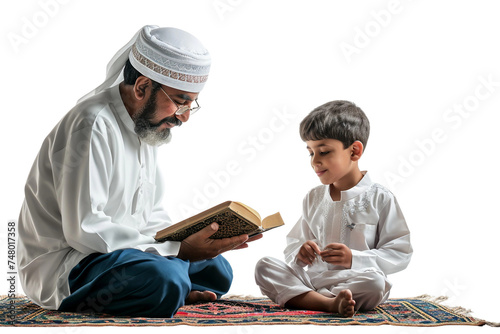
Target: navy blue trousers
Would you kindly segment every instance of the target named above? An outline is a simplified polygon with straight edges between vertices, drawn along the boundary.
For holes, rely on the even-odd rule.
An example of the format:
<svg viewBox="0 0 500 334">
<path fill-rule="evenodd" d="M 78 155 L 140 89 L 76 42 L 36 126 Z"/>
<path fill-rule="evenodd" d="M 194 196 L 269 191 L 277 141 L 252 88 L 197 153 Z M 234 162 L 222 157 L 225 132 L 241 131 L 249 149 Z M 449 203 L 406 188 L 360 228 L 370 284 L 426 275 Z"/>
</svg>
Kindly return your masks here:
<svg viewBox="0 0 500 334">
<path fill-rule="evenodd" d="M 96 253 L 88 256 L 72 269 L 69 276 L 69 283 L 71 295 L 64 299 L 59 307 L 59 311 L 78 312 L 95 312 L 115 315 L 153 317 L 172 317 L 184 303 L 187 296 L 193 290 L 214 292 L 219 298 L 229 290 L 233 276 L 230 264 L 220 255 L 213 259 L 194 262 L 186 261 L 173 257 L 164 257 L 134 249 L 124 249 L 105 254 Z"/>
</svg>

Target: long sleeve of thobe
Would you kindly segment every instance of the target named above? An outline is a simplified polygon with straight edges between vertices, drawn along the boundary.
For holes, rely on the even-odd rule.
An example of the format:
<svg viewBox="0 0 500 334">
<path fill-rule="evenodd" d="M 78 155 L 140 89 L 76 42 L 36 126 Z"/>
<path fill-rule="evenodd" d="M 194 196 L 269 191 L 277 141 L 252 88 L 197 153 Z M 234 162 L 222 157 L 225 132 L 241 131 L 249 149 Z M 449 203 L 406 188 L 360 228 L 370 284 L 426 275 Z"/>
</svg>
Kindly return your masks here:
<svg viewBox="0 0 500 334">
<path fill-rule="evenodd" d="M 161 203 L 164 189 L 156 161 L 156 148 L 140 142 L 134 130 L 134 124 L 121 99 L 118 85 L 97 95 L 76 106 L 58 123 L 44 141 L 26 182 L 25 197 L 19 218 L 18 263 L 21 284 L 25 293 L 38 305 L 51 309 L 57 309 L 63 299 L 69 295 L 68 276 L 74 266 L 91 253 L 105 253 L 124 248 L 134 248 L 167 256 L 177 256 L 180 242 L 157 243 L 154 239 L 155 232 L 172 224 Z"/>
<path fill-rule="evenodd" d="M 288 264 L 296 263 L 301 266 L 306 265 L 300 261 L 296 262 L 296 257 L 299 252 L 301 247 L 306 241 L 310 240 L 317 243 L 318 239 L 311 229 L 306 219 L 305 214 L 303 214 L 298 221 L 290 231 L 286 237 L 287 245 L 284 251 L 285 261 Z M 307 209 L 307 197 L 303 201 L 303 212 L 305 213 Z"/>
<path fill-rule="evenodd" d="M 143 250 L 152 248 L 161 255 L 176 255 L 179 248 L 179 242 L 155 243 L 151 232 L 169 224 L 169 218 L 161 208 L 161 184 L 150 183 L 158 175 L 144 176 L 145 180 L 140 180 L 133 196 L 128 189 L 122 189 L 118 182 L 134 177 L 132 166 L 115 166 L 119 163 L 134 164 L 139 163 L 133 160 L 129 161 L 117 156 L 122 151 L 111 148 L 121 146 L 106 122 L 95 122 L 91 130 L 83 129 L 71 135 L 64 151 L 56 155 L 56 159 L 60 157 L 61 161 L 57 161 L 62 167 L 59 178 L 56 182 L 56 192 L 61 209 L 62 225 L 64 236 L 70 246 L 82 253 L 87 254 L 98 252 L 105 253 L 124 248 L 137 248 Z M 153 216 L 158 219 L 151 223 L 145 220 Z M 159 221 L 161 216 L 168 221 Z M 129 197 L 132 203 L 126 202 Z M 91 138 L 86 138 L 89 132 Z M 88 149 L 83 148 L 88 144 Z"/>
<path fill-rule="evenodd" d="M 374 249 L 360 250 L 352 249 L 352 269 L 356 269 L 372 267 L 379 269 L 387 275 L 400 271 L 406 268 L 410 261 L 413 251 L 410 241 L 410 233 L 403 215 L 396 199 L 392 197 L 379 213 L 377 232 L 376 245 Z"/>
</svg>

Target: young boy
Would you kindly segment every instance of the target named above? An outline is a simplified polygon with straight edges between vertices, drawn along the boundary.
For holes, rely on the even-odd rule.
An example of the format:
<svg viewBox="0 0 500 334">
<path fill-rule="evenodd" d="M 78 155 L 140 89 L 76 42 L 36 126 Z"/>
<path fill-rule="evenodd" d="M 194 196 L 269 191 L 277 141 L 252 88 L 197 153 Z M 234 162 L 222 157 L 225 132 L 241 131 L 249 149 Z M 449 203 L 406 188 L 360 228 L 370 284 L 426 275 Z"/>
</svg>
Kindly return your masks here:
<svg viewBox="0 0 500 334">
<path fill-rule="evenodd" d="M 363 111 L 354 104 L 347 101 L 332 101 L 313 110 L 300 124 L 301 139 L 306 142 L 311 159 L 311 165 L 323 185 L 313 188 L 304 199 L 302 216 L 287 236 L 287 246 L 284 252 L 286 263 L 271 257 L 262 258 L 256 265 L 255 278 L 262 292 L 274 301 L 284 307 L 325 311 L 352 317 L 357 309 L 370 310 L 388 299 L 391 284 L 385 275 L 397 272 L 407 267 L 412 254 L 408 227 L 394 195 L 384 187 L 371 181 L 367 172 L 361 172 L 357 164 L 365 149 L 369 135 L 369 122 Z"/>
</svg>

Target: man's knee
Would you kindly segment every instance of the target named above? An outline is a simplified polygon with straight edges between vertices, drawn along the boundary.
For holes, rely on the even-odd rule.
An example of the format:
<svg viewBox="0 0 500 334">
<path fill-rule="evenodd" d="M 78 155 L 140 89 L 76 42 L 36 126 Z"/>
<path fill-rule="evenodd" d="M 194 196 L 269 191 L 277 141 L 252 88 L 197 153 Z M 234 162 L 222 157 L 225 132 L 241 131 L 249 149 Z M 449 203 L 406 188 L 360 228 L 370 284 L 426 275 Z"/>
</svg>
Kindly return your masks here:
<svg viewBox="0 0 500 334">
<path fill-rule="evenodd" d="M 223 257 L 219 255 L 216 259 L 213 259 L 216 261 L 218 270 L 220 274 L 221 291 L 222 290 L 229 291 L 230 288 L 233 280 L 233 273 L 232 268 L 229 262 Z"/>
<path fill-rule="evenodd" d="M 212 259 L 190 263 L 189 274 L 191 281 L 193 290 L 209 290 L 215 292 L 219 298 L 229 290 L 231 286 L 233 278 L 233 273 L 230 263 L 222 256 L 220 255 Z"/>
<path fill-rule="evenodd" d="M 140 274 L 136 277 L 134 289 L 141 287 L 140 288 L 149 295 L 149 298 L 157 299 L 157 301 L 161 303 L 161 299 L 166 298 L 172 300 L 176 298 L 184 300 L 190 290 L 190 279 L 189 281 L 187 266 L 182 260 L 174 259 L 169 260 L 162 259 L 159 261 L 152 260 L 150 261 L 144 261 L 136 266 L 137 267 L 133 269 Z"/>
</svg>

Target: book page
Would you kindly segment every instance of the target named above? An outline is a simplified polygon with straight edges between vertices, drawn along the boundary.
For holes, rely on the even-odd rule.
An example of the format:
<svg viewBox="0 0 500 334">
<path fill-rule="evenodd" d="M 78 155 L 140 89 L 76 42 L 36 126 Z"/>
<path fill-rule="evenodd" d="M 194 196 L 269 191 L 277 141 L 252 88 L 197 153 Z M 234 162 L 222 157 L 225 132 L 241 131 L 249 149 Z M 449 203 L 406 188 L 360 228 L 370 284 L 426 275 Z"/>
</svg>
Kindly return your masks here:
<svg viewBox="0 0 500 334">
<path fill-rule="evenodd" d="M 260 223 L 261 219 L 261 218 L 258 212 L 246 205 L 240 202 L 235 201 L 233 202 L 241 206 L 246 209 L 251 213 L 254 214 L 258 219 Z"/>
<path fill-rule="evenodd" d="M 283 225 L 284 225 L 284 222 L 279 212 L 264 218 L 264 220 L 262 222 L 262 226 L 264 230 L 266 230 Z"/>
</svg>

